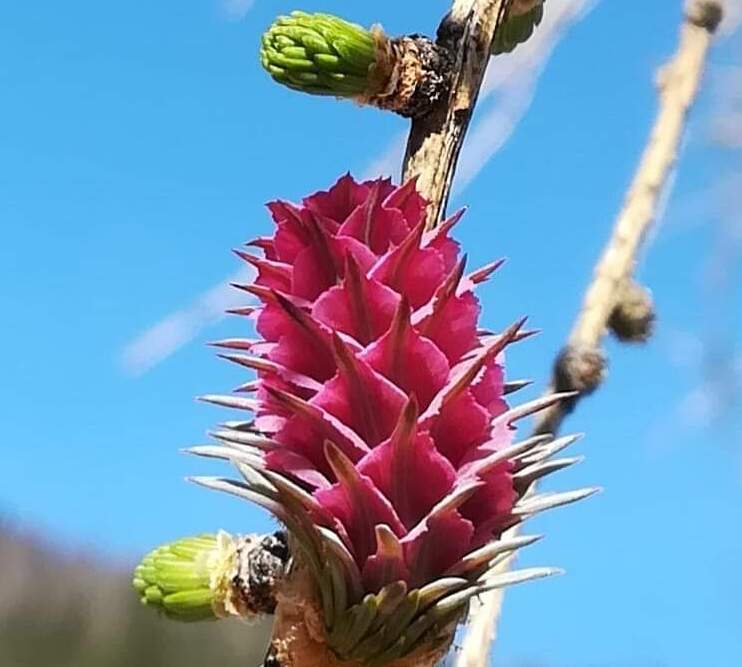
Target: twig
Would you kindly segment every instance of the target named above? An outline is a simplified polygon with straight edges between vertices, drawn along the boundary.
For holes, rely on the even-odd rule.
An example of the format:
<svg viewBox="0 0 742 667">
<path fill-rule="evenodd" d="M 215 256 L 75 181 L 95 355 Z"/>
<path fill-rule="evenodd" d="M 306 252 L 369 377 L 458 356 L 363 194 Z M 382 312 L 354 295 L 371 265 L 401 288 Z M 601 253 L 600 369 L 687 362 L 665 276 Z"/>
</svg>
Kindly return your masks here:
<svg viewBox="0 0 742 667">
<path fill-rule="evenodd" d="M 403 182 L 416 176 L 419 190 L 429 201 L 428 226 L 435 227 L 445 211 L 457 162 L 489 61 L 493 39 L 513 0 L 455 0 L 451 10 L 438 29 L 437 44 L 454 56 L 452 65 L 450 95 L 439 102 L 431 112 L 413 122 L 408 142 L 403 171 Z"/>
<path fill-rule="evenodd" d="M 567 344 L 557 359 L 552 384 L 558 390 L 575 390 L 579 393 L 574 399 L 558 404 L 541 416 L 536 428 L 539 433 L 555 432 L 580 398 L 597 387 L 603 378 L 600 344 L 608 329 L 613 315 L 632 276 L 638 251 L 655 217 L 662 191 L 676 161 L 688 111 L 698 91 L 711 38 L 721 19 L 722 9 L 720 0 L 694 0 L 688 4 L 680 35 L 679 47 L 674 58 L 659 71 L 657 79 L 660 101 L 660 108 L 649 140 L 607 246 L 595 269 L 593 281 L 586 293 L 582 308 L 570 334 Z"/>
<path fill-rule="evenodd" d="M 604 358 L 599 345 L 609 329 L 612 316 L 626 296 L 635 266 L 638 251 L 656 215 L 661 194 L 677 157 L 687 115 L 698 91 L 711 39 L 722 18 L 723 8 L 720 0 L 690 0 L 687 5 L 676 54 L 659 72 L 658 85 L 660 102 L 658 114 L 647 145 L 609 241 L 596 267 L 593 280 L 586 293 L 583 305 L 565 347 L 557 358 L 550 391 L 577 390 L 577 395 L 569 401 L 560 403 L 542 414 L 534 429 L 538 433 L 556 433 L 579 399 L 599 386 L 603 378 Z M 502 604 L 502 593 L 498 591 L 483 596 L 477 608 L 472 610 L 472 617 L 456 667 L 486 667 L 489 661 L 489 647 L 495 635 Z M 508 562 L 502 564 L 502 571 L 509 567 Z"/>
</svg>

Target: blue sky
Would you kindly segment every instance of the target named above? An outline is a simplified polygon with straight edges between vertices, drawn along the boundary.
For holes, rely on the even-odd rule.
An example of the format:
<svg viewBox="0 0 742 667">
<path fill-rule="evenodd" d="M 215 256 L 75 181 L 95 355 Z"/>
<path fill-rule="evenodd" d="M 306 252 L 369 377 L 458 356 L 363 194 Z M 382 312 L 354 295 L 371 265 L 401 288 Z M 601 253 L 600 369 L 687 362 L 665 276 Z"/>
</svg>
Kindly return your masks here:
<svg viewBox="0 0 742 667">
<path fill-rule="evenodd" d="M 84 545 L 127 563 L 149 547 L 173 537 L 218 528 L 244 532 L 268 529 L 271 521 L 248 505 L 187 485 L 182 477 L 218 469 L 178 454 L 179 448 L 203 441 L 206 429 L 224 414 L 194 402 L 193 396 L 236 386 L 244 377 L 203 346 L 207 340 L 245 333 L 243 322 L 212 317 L 221 282 L 239 268 L 229 249 L 271 227 L 261 204 L 277 196 L 293 199 L 328 185 L 346 169 L 363 176 L 391 151 L 406 122 L 373 110 L 297 95 L 273 85 L 259 68 L 256 55 L 260 32 L 276 15 L 297 5 L 265 0 L 218 5 L 218 0 L 105 3 L 80 0 L 69 3 L 5 3 L 0 10 L 0 216 L 1 399 L 3 420 L 0 511 L 66 545 Z M 739 259 L 742 239 L 731 178 L 742 168 L 738 153 L 712 145 L 710 127 L 726 96 L 717 74 L 742 61 L 740 39 L 726 39 L 716 47 L 706 90 L 695 110 L 672 196 L 638 274 L 654 293 L 660 315 L 657 336 L 644 348 L 609 346 L 612 373 L 604 389 L 581 405 L 566 427 L 589 434 L 579 447 L 588 461 L 550 484 L 556 489 L 600 483 L 604 495 L 536 521 L 532 528 L 547 535 L 521 562 L 564 566 L 569 575 L 508 593 L 496 664 L 559 667 L 736 666 L 742 653 L 739 507 L 742 496 L 740 373 L 742 305 Z M 510 375 L 545 382 L 552 357 L 565 338 L 646 136 L 655 109 L 652 72 L 674 49 L 680 2 L 665 0 L 641 5 L 604 0 L 564 33 L 547 64 L 493 88 L 478 117 L 487 121 L 470 144 L 466 187 L 460 186 L 455 204 L 471 207 L 459 232 L 473 267 L 505 255 L 510 261 L 482 292 L 486 325 L 500 328 L 526 313 L 543 332 L 509 356 Z M 358 3 L 323 0 L 300 7 L 339 13 L 365 24 L 380 22 L 391 32 L 432 32 L 448 1 Z M 174 312 L 186 329 L 169 332 L 188 342 L 142 362 L 131 346 Z M 511 136 L 507 129 L 529 108 Z"/>
</svg>

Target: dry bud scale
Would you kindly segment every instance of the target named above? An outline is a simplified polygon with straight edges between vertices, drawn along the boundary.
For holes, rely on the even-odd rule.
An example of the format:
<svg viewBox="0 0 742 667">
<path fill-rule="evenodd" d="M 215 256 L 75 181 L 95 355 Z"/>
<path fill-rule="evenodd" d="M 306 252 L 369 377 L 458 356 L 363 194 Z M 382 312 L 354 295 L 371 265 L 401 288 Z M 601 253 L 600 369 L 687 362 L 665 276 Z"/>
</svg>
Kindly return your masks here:
<svg viewBox="0 0 742 667">
<path fill-rule="evenodd" d="M 258 271 L 254 284 L 236 286 L 260 301 L 258 305 L 236 311 L 253 319 L 259 339 L 239 338 L 219 342 L 224 358 L 257 373 L 257 380 L 242 386 L 235 396 L 203 396 L 204 401 L 252 413 L 246 421 L 229 422 L 214 433 L 215 444 L 195 448 L 192 453 L 231 461 L 241 478 L 194 478 L 195 482 L 254 502 L 270 511 L 287 528 L 291 558 L 275 588 L 277 606 L 272 659 L 284 667 L 331 665 L 433 665 L 446 651 L 472 597 L 487 590 L 556 573 L 552 568 L 536 568 L 492 576 L 491 569 L 502 558 L 535 541 L 535 537 L 502 538 L 504 531 L 539 512 L 584 498 L 596 489 L 538 495 L 530 491 L 533 481 L 579 461 L 575 458 L 552 458 L 576 439 L 541 436 L 514 442 L 515 422 L 555 403 L 559 395 L 511 407 L 504 396 L 520 383 L 506 384 L 503 365 L 506 347 L 529 336 L 522 319 L 497 335 L 479 328 L 480 305 L 474 289 L 495 271 L 497 262 L 469 273 L 451 232 L 461 216 L 457 214 L 432 231 L 425 231 L 425 204 L 412 181 L 395 188 L 388 179 L 359 183 L 345 175 L 329 191 L 316 193 L 297 205 L 279 200 L 268 205 L 277 230 L 246 245 L 263 251 L 261 256 L 240 248 L 236 254 Z M 145 600 L 161 606 L 150 559 L 136 577 Z"/>
</svg>

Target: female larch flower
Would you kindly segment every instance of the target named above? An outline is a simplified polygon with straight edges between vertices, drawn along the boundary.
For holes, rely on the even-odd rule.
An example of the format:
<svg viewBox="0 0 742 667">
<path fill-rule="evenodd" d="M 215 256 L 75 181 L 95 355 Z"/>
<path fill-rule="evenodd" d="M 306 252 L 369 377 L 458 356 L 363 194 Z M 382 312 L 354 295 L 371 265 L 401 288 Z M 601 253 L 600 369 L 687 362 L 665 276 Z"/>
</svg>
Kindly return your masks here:
<svg viewBox="0 0 742 667">
<path fill-rule="evenodd" d="M 316 193 L 297 205 L 279 200 L 268 205 L 277 231 L 246 244 L 262 252 L 235 251 L 257 271 L 253 284 L 235 286 L 256 298 L 258 303 L 231 312 L 252 318 L 259 339 L 239 338 L 217 342 L 225 358 L 257 373 L 231 396 L 205 396 L 202 400 L 253 414 L 248 421 L 229 422 L 212 433 L 218 444 L 194 448 L 192 453 L 231 461 L 243 479 L 195 478 L 198 483 L 254 501 L 270 511 L 288 530 L 292 559 L 285 582 L 279 587 L 274 649 L 281 665 L 386 664 L 427 664 L 445 651 L 472 597 L 486 590 L 554 573 L 546 567 L 491 575 L 498 563 L 537 538 L 502 534 L 535 512 L 582 498 L 593 490 L 541 495 L 528 492 L 535 479 L 577 461 L 550 457 L 576 439 L 538 436 L 513 444 L 514 422 L 558 400 L 555 396 L 510 408 L 504 397 L 521 384 L 505 382 L 502 356 L 507 346 L 529 336 L 522 319 L 498 334 L 479 328 L 480 304 L 473 291 L 498 268 L 498 261 L 468 274 L 452 230 L 461 217 L 459 213 L 426 231 L 426 205 L 413 180 L 397 188 L 388 179 L 359 183 L 345 175 L 329 191 Z M 158 602 L 157 574 L 170 565 L 169 554 L 159 571 L 150 560 L 138 588 Z M 221 612 L 226 607 L 201 589 L 201 600 Z"/>
</svg>

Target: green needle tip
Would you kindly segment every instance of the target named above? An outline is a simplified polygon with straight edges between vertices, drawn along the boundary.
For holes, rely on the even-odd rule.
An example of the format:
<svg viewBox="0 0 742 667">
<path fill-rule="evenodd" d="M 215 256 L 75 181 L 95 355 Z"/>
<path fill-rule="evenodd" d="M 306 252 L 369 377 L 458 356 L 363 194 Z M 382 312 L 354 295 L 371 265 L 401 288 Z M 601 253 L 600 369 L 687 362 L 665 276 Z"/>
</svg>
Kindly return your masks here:
<svg viewBox="0 0 742 667">
<path fill-rule="evenodd" d="M 531 36 L 536 28 L 540 23 L 543 17 L 544 7 L 543 3 L 539 3 L 524 13 L 518 14 L 514 14 L 512 10 L 510 14 L 502 26 L 497 32 L 492 47 L 492 55 L 497 55 L 512 52 L 518 45 L 527 41 Z"/>
<path fill-rule="evenodd" d="M 341 97 L 360 97 L 374 93 L 378 77 L 377 62 L 380 57 L 380 43 L 384 40 L 380 32 L 367 30 L 361 26 L 327 14 L 312 14 L 296 11 L 287 16 L 280 16 L 263 36 L 260 51 L 262 65 L 274 80 L 290 88 L 311 94 Z"/>
<path fill-rule="evenodd" d="M 234 540 L 224 532 L 216 535 L 209 534 L 186 538 L 158 547 L 145 556 L 135 570 L 132 583 L 143 604 L 158 610 L 168 617 L 179 621 L 197 621 L 215 619 L 223 615 L 222 611 L 224 594 L 223 576 L 231 569 L 234 557 Z"/>
</svg>

